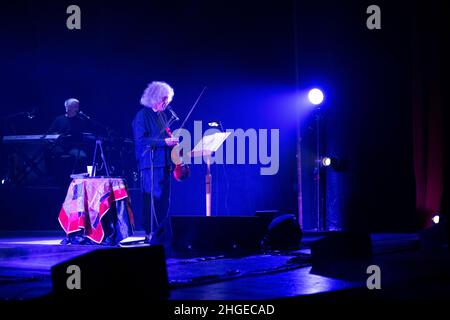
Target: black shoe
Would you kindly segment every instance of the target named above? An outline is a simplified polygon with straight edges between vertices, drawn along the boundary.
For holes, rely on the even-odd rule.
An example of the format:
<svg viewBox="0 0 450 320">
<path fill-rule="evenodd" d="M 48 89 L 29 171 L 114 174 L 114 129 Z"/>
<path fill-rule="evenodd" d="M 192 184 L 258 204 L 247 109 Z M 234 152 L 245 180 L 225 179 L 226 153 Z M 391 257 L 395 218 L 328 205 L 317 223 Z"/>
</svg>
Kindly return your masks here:
<svg viewBox="0 0 450 320">
<path fill-rule="evenodd" d="M 119 244 L 115 242 L 115 240 L 111 238 L 107 238 L 101 243 L 100 244 L 100 245 L 114 247 L 119 246 Z M 97 244 L 97 245 L 99 244 L 95 243 L 93 244 Z"/>
<path fill-rule="evenodd" d="M 103 244 L 99 244 L 86 237 L 87 238 L 85 238 L 78 244 L 89 245 L 101 245 Z"/>
<path fill-rule="evenodd" d="M 81 236 L 75 235 L 77 236 L 70 237 L 70 243 L 73 244 L 77 245 L 81 245 L 86 243 L 86 238 L 85 238 Z"/>
<path fill-rule="evenodd" d="M 69 238 L 70 237 L 67 237 L 63 239 L 60 243 L 62 245 L 67 245 L 71 244 L 71 242 Z"/>
</svg>

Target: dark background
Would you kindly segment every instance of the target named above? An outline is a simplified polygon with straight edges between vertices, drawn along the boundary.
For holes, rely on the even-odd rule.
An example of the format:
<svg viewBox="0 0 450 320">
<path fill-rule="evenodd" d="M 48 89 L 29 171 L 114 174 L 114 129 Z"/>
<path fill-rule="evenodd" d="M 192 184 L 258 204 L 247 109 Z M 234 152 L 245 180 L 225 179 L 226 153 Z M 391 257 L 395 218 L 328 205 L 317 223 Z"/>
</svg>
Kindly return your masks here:
<svg viewBox="0 0 450 320">
<path fill-rule="evenodd" d="M 363 1 L 336 2 L 331 1 L 130 1 L 117 3 L 109 1 L 18 1 L 0 4 L 1 54 L 1 116 L 39 108 L 36 119 L 18 118 L 2 127 L 2 134 L 39 134 L 45 132 L 55 116 L 64 113 L 63 101 L 70 97 L 78 98 L 85 113 L 115 130 L 120 137 L 131 137 L 131 122 L 139 107 L 139 99 L 146 85 L 153 80 L 166 81 L 175 88 L 173 107 L 183 119 L 205 85 L 207 90 L 186 125 L 191 130 L 193 120 L 220 119 L 225 128 L 280 129 L 280 170 L 276 176 L 260 176 L 259 165 L 213 165 L 213 215 L 252 215 L 258 210 L 276 210 L 297 214 L 296 125 L 300 121 L 302 139 L 303 215 L 305 229 L 314 229 L 317 223 L 314 211 L 313 174 L 315 138 L 314 111 L 300 119 L 298 110 L 306 110 L 302 94 L 313 85 L 324 89 L 326 99 L 320 110 L 324 153 L 340 158 L 346 165 L 342 171 L 326 170 L 325 201 L 327 227 L 333 229 L 365 229 L 373 231 L 412 231 L 422 226 L 416 213 L 413 147 L 413 108 L 412 81 L 418 20 L 435 21 L 434 13 L 421 18 L 421 3 L 408 1 L 378 2 L 382 13 L 382 30 L 366 29 L 366 9 L 373 2 Z M 181 183 L 173 182 L 170 214 L 204 214 L 204 166 L 191 166 L 192 177 Z M 81 30 L 67 30 L 65 9 L 73 3 L 81 7 Z M 126 166 L 134 168 L 134 159 L 131 153 Z M 442 40 L 439 26 L 435 24 L 437 41 Z M 55 211 L 53 227 L 58 229 Z M 439 8 L 439 4 L 428 2 L 431 7 Z"/>
</svg>

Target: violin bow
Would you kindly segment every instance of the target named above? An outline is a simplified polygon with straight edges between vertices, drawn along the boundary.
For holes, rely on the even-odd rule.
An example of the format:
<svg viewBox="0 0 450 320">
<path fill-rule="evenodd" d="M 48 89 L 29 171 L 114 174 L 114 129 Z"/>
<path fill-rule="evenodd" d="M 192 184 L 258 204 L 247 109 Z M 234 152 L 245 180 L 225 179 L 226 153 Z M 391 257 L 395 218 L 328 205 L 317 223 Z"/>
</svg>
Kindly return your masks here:
<svg viewBox="0 0 450 320">
<path fill-rule="evenodd" d="M 184 120 L 182 124 L 178 129 L 182 129 L 186 123 L 188 119 L 198 103 L 203 94 L 207 87 L 205 86 L 199 95 L 197 99 L 191 108 L 188 114 Z M 166 127 L 170 127 L 171 122 L 169 120 L 169 125 Z M 165 128 L 161 130 L 160 135 L 165 129 Z"/>
<path fill-rule="evenodd" d="M 193 106 L 191 108 L 189 112 L 179 129 L 183 129 L 184 126 L 186 122 L 190 116 L 194 109 L 198 103 L 203 94 L 207 87 L 205 86 L 199 95 Z"/>
</svg>

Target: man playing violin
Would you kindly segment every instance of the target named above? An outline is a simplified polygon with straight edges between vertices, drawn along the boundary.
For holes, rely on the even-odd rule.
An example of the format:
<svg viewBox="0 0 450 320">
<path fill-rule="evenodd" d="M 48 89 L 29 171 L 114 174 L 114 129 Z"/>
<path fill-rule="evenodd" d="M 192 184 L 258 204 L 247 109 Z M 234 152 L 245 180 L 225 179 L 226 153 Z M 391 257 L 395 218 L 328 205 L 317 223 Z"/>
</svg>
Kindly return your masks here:
<svg viewBox="0 0 450 320">
<path fill-rule="evenodd" d="M 132 125 L 135 142 L 135 150 L 138 167 L 140 174 L 141 190 L 143 198 L 143 203 L 142 222 L 146 235 L 144 242 L 149 243 L 152 238 L 168 216 L 170 197 L 170 183 L 171 185 L 170 173 L 172 169 L 171 152 L 172 147 L 179 143 L 178 138 L 172 138 L 167 127 L 170 119 L 164 112 L 174 96 L 174 89 L 164 82 L 153 81 L 149 84 L 142 95 L 140 102 L 144 107 L 137 113 L 133 121 Z"/>
</svg>

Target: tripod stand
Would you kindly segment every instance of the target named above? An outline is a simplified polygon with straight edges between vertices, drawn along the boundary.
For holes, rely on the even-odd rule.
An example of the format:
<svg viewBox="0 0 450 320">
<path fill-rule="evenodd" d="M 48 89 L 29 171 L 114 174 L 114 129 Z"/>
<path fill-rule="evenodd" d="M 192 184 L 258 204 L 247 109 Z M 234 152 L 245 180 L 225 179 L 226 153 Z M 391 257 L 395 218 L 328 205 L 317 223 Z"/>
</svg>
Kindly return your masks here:
<svg viewBox="0 0 450 320">
<path fill-rule="evenodd" d="M 102 161 L 102 163 L 105 169 L 107 178 L 108 177 L 110 177 L 110 175 L 108 167 L 104 154 L 102 144 L 102 140 L 100 139 L 96 139 L 96 143 L 94 151 L 92 166 L 92 174 L 90 174 L 91 177 L 95 177 L 96 175 L 96 165 L 97 149 L 100 149 L 100 153 Z"/>
</svg>

